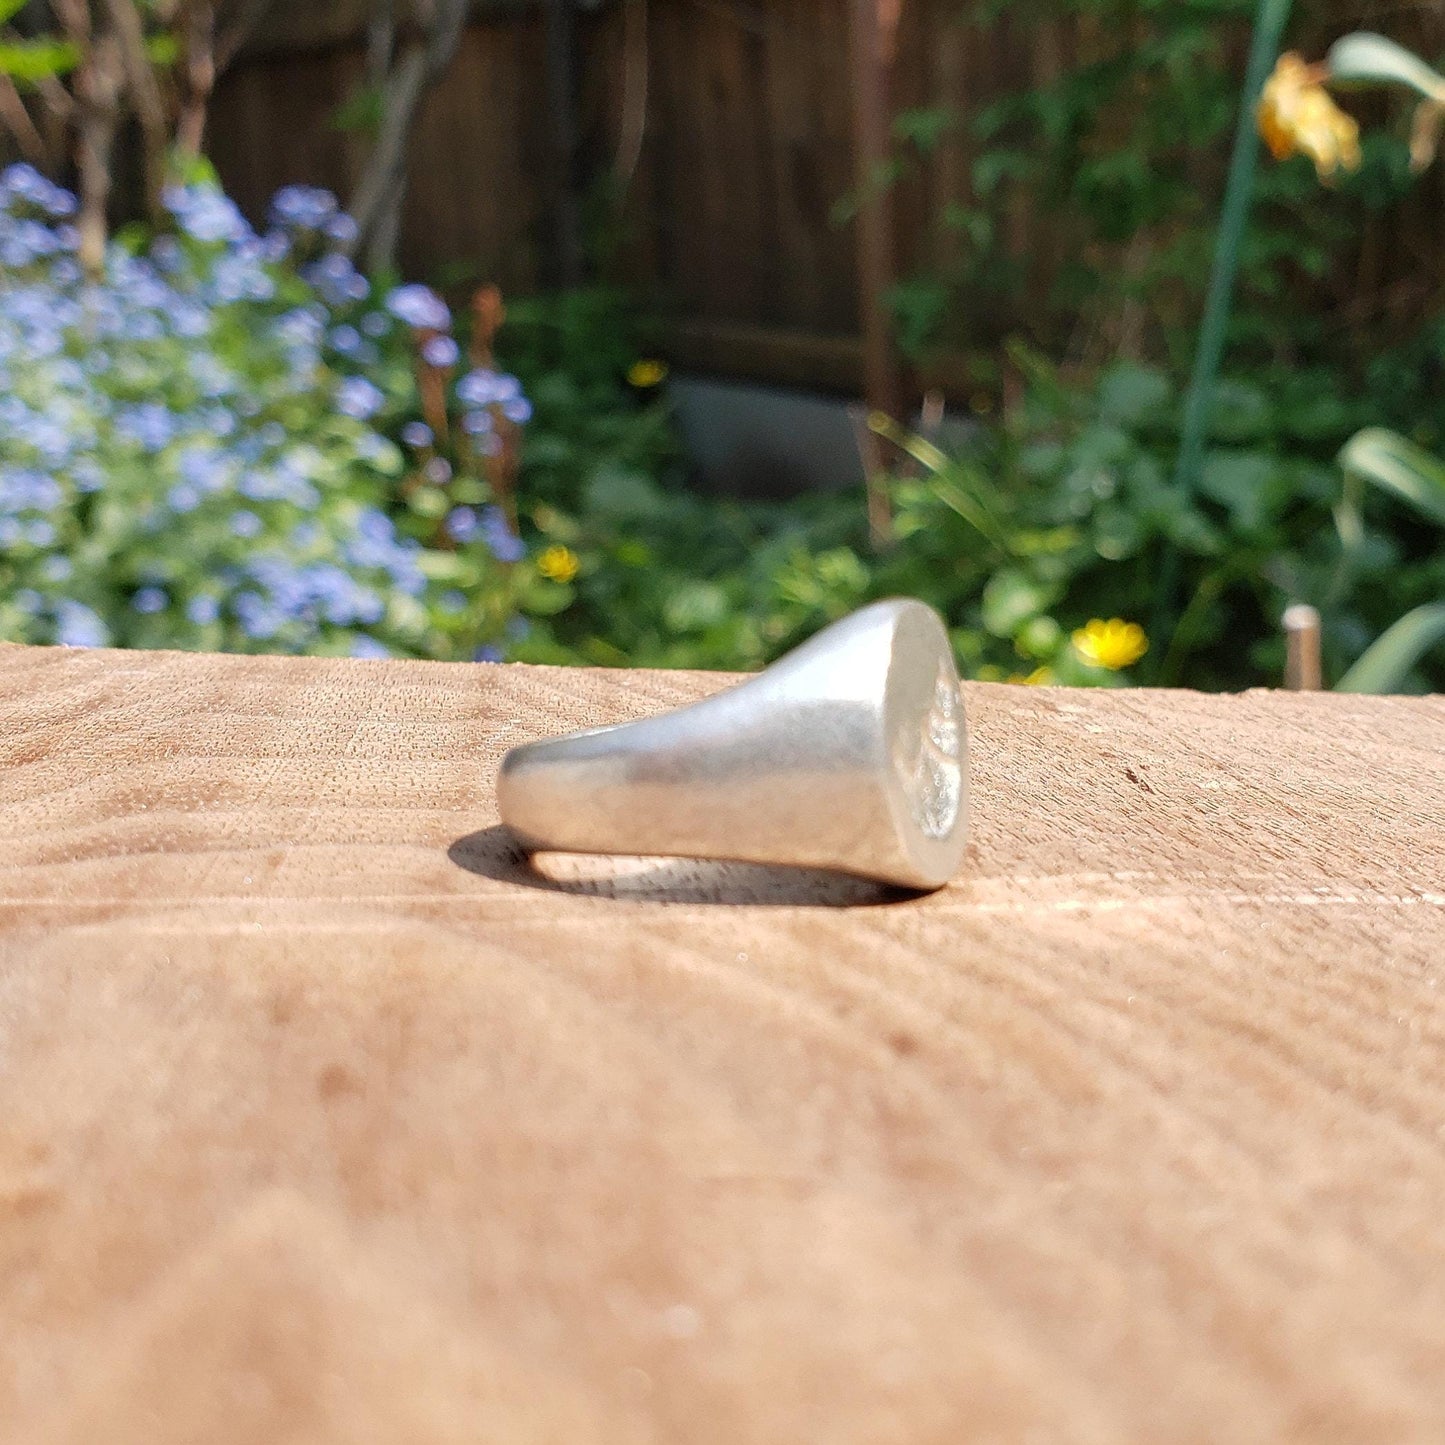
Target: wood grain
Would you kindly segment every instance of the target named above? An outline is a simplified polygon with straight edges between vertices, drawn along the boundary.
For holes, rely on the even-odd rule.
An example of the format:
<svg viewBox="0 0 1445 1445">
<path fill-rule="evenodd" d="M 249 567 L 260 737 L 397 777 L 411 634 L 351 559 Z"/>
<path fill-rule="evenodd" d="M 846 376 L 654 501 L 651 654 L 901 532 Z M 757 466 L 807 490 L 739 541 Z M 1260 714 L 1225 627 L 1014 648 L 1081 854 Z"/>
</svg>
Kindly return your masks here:
<svg viewBox="0 0 1445 1445">
<path fill-rule="evenodd" d="M 758 870 L 554 860 L 547 875 L 527 870 L 496 823 L 492 777 L 506 746 L 560 729 L 638 716 L 716 689 L 720 676 L 3 649 L 0 670 L 0 1439 L 63 1442 L 497 1442 L 1438 1441 L 1445 1431 L 1445 701 L 1257 693 L 1239 697 L 968 687 L 977 837 L 957 884 L 923 900 Z"/>
</svg>

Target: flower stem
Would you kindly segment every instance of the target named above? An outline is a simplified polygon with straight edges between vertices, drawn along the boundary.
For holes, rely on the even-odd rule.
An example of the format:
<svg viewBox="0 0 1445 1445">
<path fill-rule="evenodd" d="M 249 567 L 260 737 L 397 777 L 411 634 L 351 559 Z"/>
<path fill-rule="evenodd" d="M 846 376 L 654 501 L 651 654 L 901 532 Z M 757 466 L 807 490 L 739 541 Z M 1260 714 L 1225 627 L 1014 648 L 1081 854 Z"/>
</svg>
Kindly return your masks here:
<svg viewBox="0 0 1445 1445">
<path fill-rule="evenodd" d="M 1179 450 L 1173 479 L 1175 487 L 1186 500 L 1194 496 L 1206 442 L 1214 387 L 1223 352 L 1232 306 L 1241 246 L 1248 220 L 1258 154 L 1255 113 L 1265 81 L 1275 61 L 1292 0 L 1259 0 L 1202 322 L 1190 383 L 1185 399 Z M 1178 583 L 1179 553 L 1173 545 L 1163 555 L 1152 634 L 1165 637 Z"/>
</svg>

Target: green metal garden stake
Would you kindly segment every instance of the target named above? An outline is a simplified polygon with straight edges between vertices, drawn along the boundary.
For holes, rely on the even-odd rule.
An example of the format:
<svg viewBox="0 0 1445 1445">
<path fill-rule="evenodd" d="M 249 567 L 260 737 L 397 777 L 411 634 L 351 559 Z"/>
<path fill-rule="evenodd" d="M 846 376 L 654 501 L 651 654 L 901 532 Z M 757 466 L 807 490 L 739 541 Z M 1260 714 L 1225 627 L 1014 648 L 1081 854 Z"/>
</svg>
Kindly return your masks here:
<svg viewBox="0 0 1445 1445">
<path fill-rule="evenodd" d="M 1255 20 L 1240 113 L 1234 141 L 1197 350 L 1185 403 L 1174 479 L 1175 487 L 1187 499 L 1194 494 L 1204 453 L 1214 387 L 1222 355 L 1231 311 L 1241 245 L 1248 220 L 1259 147 L 1255 115 L 1264 84 L 1275 62 L 1292 0 L 1260 0 Z M 1179 557 L 1173 546 L 1164 556 L 1156 605 L 1154 634 L 1161 634 L 1172 608 L 1178 577 Z"/>
</svg>

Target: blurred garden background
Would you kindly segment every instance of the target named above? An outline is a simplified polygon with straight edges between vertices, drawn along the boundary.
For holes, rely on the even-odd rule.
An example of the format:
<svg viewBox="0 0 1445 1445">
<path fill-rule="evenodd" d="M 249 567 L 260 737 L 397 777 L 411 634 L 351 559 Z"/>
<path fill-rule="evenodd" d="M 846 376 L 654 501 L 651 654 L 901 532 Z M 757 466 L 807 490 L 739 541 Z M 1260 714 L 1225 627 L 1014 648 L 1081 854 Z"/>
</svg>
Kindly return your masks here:
<svg viewBox="0 0 1445 1445">
<path fill-rule="evenodd" d="M 1019 682 L 1229 688 L 1277 684 L 1286 672 L 1285 610 L 1317 611 L 1324 685 L 1415 692 L 1445 684 L 1445 191 L 1434 149 L 1445 112 L 1445 8 L 1319 0 L 222 0 L 0 0 L 0 639 L 23 642 L 741 669 L 761 666 L 827 622 L 880 595 L 921 596 L 945 615 L 965 676 Z"/>
</svg>

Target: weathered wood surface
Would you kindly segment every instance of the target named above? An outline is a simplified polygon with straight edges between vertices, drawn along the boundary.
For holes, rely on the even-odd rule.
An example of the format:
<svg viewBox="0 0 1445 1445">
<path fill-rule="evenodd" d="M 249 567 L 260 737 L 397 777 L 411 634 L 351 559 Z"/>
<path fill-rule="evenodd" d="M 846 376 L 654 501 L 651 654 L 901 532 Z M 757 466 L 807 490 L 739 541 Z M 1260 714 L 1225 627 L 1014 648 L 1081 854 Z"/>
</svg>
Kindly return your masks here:
<svg viewBox="0 0 1445 1445">
<path fill-rule="evenodd" d="M 977 838 L 958 883 L 930 898 L 878 902 L 865 887 L 698 866 L 600 879 L 579 866 L 530 876 L 494 825 L 493 770 L 507 745 L 559 729 L 637 716 L 717 688 L 718 676 L 9 649 L 0 666 L 0 1439 L 54 1442 L 497 1442 L 1440 1441 L 1445 1424 L 1445 700 L 1074 692 L 969 686 Z"/>
</svg>

